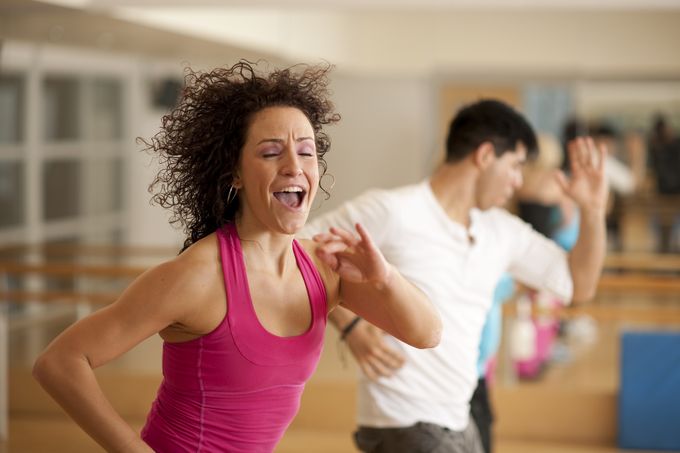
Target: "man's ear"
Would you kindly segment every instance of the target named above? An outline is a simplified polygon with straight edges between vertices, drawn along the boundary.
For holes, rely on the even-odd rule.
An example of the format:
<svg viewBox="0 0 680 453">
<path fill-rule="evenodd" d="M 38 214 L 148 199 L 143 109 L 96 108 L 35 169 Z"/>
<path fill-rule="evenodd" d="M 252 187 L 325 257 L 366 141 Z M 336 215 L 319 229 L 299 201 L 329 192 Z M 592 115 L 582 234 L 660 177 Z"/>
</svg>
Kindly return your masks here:
<svg viewBox="0 0 680 453">
<path fill-rule="evenodd" d="M 479 145 L 473 154 L 473 158 L 475 165 L 479 168 L 483 170 L 485 169 L 494 162 L 496 158 L 495 151 L 495 147 L 491 141 L 485 141 Z"/>
</svg>

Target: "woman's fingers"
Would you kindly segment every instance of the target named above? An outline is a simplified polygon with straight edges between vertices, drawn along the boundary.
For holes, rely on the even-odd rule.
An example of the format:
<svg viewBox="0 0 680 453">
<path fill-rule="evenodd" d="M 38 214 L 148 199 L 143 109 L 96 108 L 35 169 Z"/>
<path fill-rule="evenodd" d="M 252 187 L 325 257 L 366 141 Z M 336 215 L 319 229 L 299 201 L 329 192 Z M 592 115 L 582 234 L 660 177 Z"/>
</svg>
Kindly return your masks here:
<svg viewBox="0 0 680 453">
<path fill-rule="evenodd" d="M 321 252 L 331 254 L 335 254 L 347 250 L 348 246 L 344 242 L 336 241 L 332 241 L 320 245 L 316 248 Z"/>
<path fill-rule="evenodd" d="M 360 237 L 362 243 L 363 242 L 367 248 L 371 248 L 372 249 L 376 248 L 373 241 L 368 232 L 360 223 L 355 223 L 355 227 Z"/>
<path fill-rule="evenodd" d="M 338 241 L 342 239 L 338 236 L 330 233 L 321 233 L 314 235 L 312 238 L 315 242 L 320 243 L 325 243 L 333 241 Z"/>
<path fill-rule="evenodd" d="M 330 232 L 340 238 L 348 244 L 352 246 L 356 245 L 360 241 L 353 234 L 341 228 L 335 227 L 331 227 Z"/>
</svg>

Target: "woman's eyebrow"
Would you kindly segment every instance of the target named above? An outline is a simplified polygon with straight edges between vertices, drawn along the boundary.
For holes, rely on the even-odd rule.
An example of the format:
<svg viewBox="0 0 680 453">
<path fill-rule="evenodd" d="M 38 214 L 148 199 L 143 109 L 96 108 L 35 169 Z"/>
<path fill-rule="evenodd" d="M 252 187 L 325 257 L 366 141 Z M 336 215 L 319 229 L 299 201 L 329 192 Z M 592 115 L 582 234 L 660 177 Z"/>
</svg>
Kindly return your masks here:
<svg viewBox="0 0 680 453">
<path fill-rule="evenodd" d="M 266 138 L 261 140 L 256 144 L 258 145 L 264 143 L 270 143 L 268 142 L 277 143 L 284 143 L 285 139 L 275 138 Z M 296 142 L 300 142 L 310 140 L 310 141 L 314 141 L 314 137 L 301 137 L 297 139 L 296 138 Z"/>
</svg>

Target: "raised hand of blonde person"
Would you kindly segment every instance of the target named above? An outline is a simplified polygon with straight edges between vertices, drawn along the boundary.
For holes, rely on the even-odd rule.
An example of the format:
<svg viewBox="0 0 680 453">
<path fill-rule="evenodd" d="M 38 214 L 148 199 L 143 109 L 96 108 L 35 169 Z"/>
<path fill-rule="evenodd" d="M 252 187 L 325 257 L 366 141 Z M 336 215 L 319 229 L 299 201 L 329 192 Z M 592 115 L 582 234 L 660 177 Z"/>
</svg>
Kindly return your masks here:
<svg viewBox="0 0 680 453">
<path fill-rule="evenodd" d="M 568 144 L 571 166 L 571 175 L 568 179 L 562 172 L 557 174 L 557 180 L 564 193 L 572 199 L 582 209 L 605 210 L 608 194 L 608 185 L 605 174 L 605 163 L 607 151 L 603 144 L 598 148 L 591 137 L 579 137 Z"/>
<path fill-rule="evenodd" d="M 579 207 L 580 216 L 579 237 L 569 256 L 569 266 L 573 283 L 572 302 L 581 302 L 590 300 L 594 297 L 604 261 L 606 242 L 605 216 L 608 194 L 608 184 L 605 172 L 607 150 L 605 146 L 597 147 L 592 137 L 580 137 L 568 143 L 571 166 L 571 176 L 567 179 L 561 172 L 557 179 L 565 194 L 573 200 Z"/>
</svg>

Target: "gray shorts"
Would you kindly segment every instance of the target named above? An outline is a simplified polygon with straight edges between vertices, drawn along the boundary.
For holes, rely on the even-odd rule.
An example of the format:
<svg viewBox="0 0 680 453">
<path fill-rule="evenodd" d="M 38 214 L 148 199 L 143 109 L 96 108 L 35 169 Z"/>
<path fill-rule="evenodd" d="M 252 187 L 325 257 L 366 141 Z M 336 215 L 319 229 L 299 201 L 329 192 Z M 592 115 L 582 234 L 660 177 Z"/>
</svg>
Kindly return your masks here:
<svg viewBox="0 0 680 453">
<path fill-rule="evenodd" d="M 470 420 L 466 429 L 462 431 L 455 431 L 431 423 L 419 422 L 409 427 L 387 428 L 360 427 L 354 434 L 354 440 L 360 451 L 367 453 L 483 453 L 481 441 L 475 424 Z"/>
</svg>

